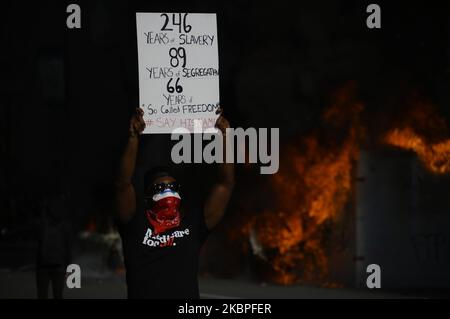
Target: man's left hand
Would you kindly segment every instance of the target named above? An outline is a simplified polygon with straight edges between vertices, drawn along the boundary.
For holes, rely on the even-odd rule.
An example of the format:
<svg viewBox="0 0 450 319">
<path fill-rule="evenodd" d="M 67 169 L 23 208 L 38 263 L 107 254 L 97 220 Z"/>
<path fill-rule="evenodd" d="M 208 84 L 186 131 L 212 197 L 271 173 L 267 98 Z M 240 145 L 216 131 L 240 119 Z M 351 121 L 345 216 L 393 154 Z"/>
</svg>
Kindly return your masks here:
<svg viewBox="0 0 450 319">
<path fill-rule="evenodd" d="M 226 135 L 226 129 L 230 127 L 230 125 L 227 119 L 222 115 L 223 113 L 223 109 L 220 107 L 216 112 L 216 114 L 220 114 L 215 124 L 215 127 L 221 131 L 223 135 Z"/>
</svg>

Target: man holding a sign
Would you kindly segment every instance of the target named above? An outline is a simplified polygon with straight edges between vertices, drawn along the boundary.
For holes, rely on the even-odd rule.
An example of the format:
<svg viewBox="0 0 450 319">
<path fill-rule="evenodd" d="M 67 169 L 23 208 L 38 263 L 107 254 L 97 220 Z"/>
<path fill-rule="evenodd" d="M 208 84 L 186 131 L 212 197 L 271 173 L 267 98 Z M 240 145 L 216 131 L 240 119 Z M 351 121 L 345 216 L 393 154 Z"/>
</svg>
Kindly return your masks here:
<svg viewBox="0 0 450 319">
<path fill-rule="evenodd" d="M 116 183 L 116 206 L 119 228 L 123 243 L 129 298 L 198 298 L 198 258 L 199 251 L 208 233 L 219 221 L 223 215 L 234 185 L 234 163 L 219 163 L 221 179 L 214 185 L 203 207 L 184 209 L 181 204 L 184 195 L 173 175 L 165 169 L 146 173 L 144 180 L 144 210 L 137 209 L 135 189 L 131 182 L 134 173 L 138 146 L 138 138 L 141 133 L 174 133 L 177 128 L 182 128 L 188 133 L 193 131 L 194 123 L 202 123 L 203 129 L 217 127 L 224 139 L 229 125 L 219 109 L 218 52 L 215 14 L 159 13 L 136 13 L 138 44 L 140 106 L 130 120 L 128 143 L 122 156 L 119 173 Z"/>
<path fill-rule="evenodd" d="M 145 203 L 143 211 L 138 211 L 134 186 L 131 182 L 134 172 L 138 148 L 138 138 L 145 128 L 142 110 L 138 108 L 131 118 L 128 143 L 122 156 L 119 173 L 116 183 L 116 207 L 120 234 L 122 238 L 127 276 L 128 298 L 198 298 L 198 258 L 199 251 L 209 232 L 222 218 L 232 192 L 234 181 L 234 163 L 219 163 L 221 178 L 213 187 L 203 207 L 186 210 L 181 206 L 183 195 L 176 180 L 168 171 L 161 170 L 150 172 L 144 177 Z M 226 130 L 229 126 L 228 121 L 220 115 L 215 125 L 226 139 Z"/>
</svg>

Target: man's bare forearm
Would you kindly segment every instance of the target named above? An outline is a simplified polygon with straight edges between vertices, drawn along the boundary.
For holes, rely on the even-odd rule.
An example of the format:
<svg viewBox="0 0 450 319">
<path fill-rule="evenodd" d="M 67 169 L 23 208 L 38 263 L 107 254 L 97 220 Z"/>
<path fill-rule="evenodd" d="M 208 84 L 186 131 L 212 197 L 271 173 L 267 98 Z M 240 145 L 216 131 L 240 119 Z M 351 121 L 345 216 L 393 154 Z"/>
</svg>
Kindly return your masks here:
<svg viewBox="0 0 450 319">
<path fill-rule="evenodd" d="M 227 156 L 226 152 L 230 143 L 228 139 L 226 134 L 224 134 L 223 137 L 223 159 L 224 159 L 223 163 L 219 164 L 219 183 L 229 187 L 231 188 L 234 186 L 235 180 L 234 165 L 234 161 L 227 163 L 226 160 Z"/>
<path fill-rule="evenodd" d="M 219 167 L 219 174 L 220 178 L 219 183 L 220 183 L 228 187 L 233 187 L 235 182 L 234 175 L 234 164 L 232 163 L 221 163 Z"/>
<path fill-rule="evenodd" d="M 120 165 L 118 175 L 116 179 L 116 185 L 119 187 L 131 184 L 131 181 L 134 174 L 138 149 L 139 140 L 137 135 L 128 137 L 127 144 L 123 153 L 120 161 Z"/>
<path fill-rule="evenodd" d="M 126 222 L 134 215 L 136 208 L 136 197 L 134 188 L 132 184 L 132 180 L 135 170 L 137 156 L 139 143 L 139 135 L 145 130 L 145 123 L 143 119 L 143 112 L 140 108 L 136 108 L 135 112 L 130 119 L 129 134 L 126 146 L 120 160 L 118 173 L 115 181 L 116 189 L 116 208 L 118 216 L 121 220 Z"/>
<path fill-rule="evenodd" d="M 130 136 L 128 139 L 127 144 L 121 158 L 118 175 L 115 182 L 116 188 L 116 208 L 119 219 L 124 222 L 128 221 L 133 215 L 136 209 L 136 199 L 134 187 L 131 183 L 135 168 L 139 142 L 137 136 Z"/>
<path fill-rule="evenodd" d="M 223 216 L 232 193 L 234 186 L 234 162 L 228 163 L 225 162 L 226 156 L 226 144 L 228 141 L 225 134 L 223 136 L 223 142 L 224 149 L 223 153 L 224 157 L 224 162 L 219 165 L 219 178 L 213 187 L 210 194 L 206 200 L 204 209 L 205 211 L 205 220 L 207 228 L 211 229 L 216 226 Z"/>
</svg>

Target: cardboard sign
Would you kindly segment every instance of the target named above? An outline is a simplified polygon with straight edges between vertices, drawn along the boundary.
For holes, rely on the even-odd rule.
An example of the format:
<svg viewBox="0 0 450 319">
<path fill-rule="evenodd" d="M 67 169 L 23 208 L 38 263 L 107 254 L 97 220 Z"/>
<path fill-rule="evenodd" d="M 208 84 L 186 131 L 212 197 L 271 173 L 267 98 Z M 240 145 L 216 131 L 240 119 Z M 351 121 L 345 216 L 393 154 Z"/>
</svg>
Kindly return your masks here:
<svg viewBox="0 0 450 319">
<path fill-rule="evenodd" d="M 136 13 L 138 50 L 140 106 L 144 111 L 144 119 L 146 123 L 145 133 L 170 133 L 176 128 L 182 127 L 192 132 L 194 127 L 194 120 L 201 120 L 203 129 L 213 127 L 217 118 L 216 111 L 219 106 L 219 76 L 217 26 L 215 14 L 173 13 Z"/>
</svg>

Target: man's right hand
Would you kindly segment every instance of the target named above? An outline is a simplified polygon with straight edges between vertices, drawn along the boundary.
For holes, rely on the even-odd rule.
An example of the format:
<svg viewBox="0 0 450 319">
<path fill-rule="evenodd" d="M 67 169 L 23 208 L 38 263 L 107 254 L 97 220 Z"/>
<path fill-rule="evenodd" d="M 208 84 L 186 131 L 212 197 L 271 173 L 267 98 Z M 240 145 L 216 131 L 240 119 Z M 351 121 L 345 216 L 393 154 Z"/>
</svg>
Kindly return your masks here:
<svg viewBox="0 0 450 319">
<path fill-rule="evenodd" d="M 144 130 L 146 126 L 143 117 L 144 113 L 142 109 L 140 108 L 136 108 L 135 111 L 130 120 L 129 131 L 129 136 L 131 137 L 135 137 L 140 135 Z"/>
</svg>

